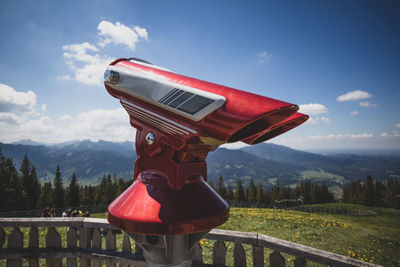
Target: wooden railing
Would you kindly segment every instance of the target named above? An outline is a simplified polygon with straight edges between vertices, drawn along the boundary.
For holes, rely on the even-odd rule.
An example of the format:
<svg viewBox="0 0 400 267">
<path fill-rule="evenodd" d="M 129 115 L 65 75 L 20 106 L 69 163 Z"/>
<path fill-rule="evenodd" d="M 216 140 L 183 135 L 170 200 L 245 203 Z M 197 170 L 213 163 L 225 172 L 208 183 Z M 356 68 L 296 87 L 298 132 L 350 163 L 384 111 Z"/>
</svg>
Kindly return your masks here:
<svg viewBox="0 0 400 267">
<path fill-rule="evenodd" d="M 88 218 L 0 218 L 0 266 L 23 266 L 24 260 L 28 266 L 37 266 L 44 260 L 47 266 L 55 267 L 60 266 L 102 266 L 103 262 L 109 267 L 114 266 L 118 263 L 122 266 L 146 266 L 141 249 L 138 245 L 133 249 L 133 241 L 126 233 L 122 233 L 104 219 Z M 265 266 L 264 249 L 273 250 L 269 255 L 268 266 L 286 266 L 286 261 L 282 253 L 294 256 L 294 267 L 306 266 L 307 261 L 330 266 L 379 266 L 336 254 L 287 241 L 259 234 L 213 229 L 204 239 L 215 240 L 212 252 L 212 264 L 203 264 L 203 252 L 201 246 L 197 244 L 193 266 L 225 266 L 227 262 L 227 243 L 233 242 L 233 266 L 247 266 L 246 253 L 243 245 L 251 246 L 252 260 L 253 266 Z M 117 235 L 122 235 L 119 240 L 117 245 Z"/>
</svg>

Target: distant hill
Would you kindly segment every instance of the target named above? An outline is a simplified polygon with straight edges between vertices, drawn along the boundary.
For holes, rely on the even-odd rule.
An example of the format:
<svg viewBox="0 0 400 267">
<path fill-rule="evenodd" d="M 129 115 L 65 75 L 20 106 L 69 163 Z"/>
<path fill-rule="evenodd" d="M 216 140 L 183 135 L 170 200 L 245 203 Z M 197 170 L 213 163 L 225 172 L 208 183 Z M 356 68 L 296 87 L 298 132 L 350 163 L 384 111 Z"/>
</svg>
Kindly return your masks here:
<svg viewBox="0 0 400 267">
<path fill-rule="evenodd" d="M 41 181 L 46 181 L 51 180 L 54 176 L 56 166 L 60 165 L 64 181 L 67 182 L 71 179 L 72 173 L 75 172 L 81 184 L 97 184 L 104 174 L 112 174 L 116 173 L 119 177 L 123 177 L 129 180 L 133 175 L 133 168 L 136 155 L 133 142 L 127 142 L 117 143 L 102 141 L 94 142 L 87 140 L 75 142 L 71 144 L 46 146 L 42 145 L 26 145 L 4 144 L 0 143 L 0 148 L 5 156 L 13 158 L 18 169 L 25 153 L 31 162 L 36 166 L 38 175 Z"/>
<path fill-rule="evenodd" d="M 219 176 L 223 177 L 224 181 L 234 186 L 237 180 L 241 179 L 247 184 L 251 179 L 267 187 L 273 186 L 278 178 L 281 185 L 294 185 L 305 178 L 318 182 L 323 182 L 330 186 L 341 186 L 351 180 L 364 180 L 369 173 L 376 179 L 386 180 L 389 176 L 400 177 L 400 156 L 388 155 L 355 155 L 345 154 L 323 155 L 296 150 L 283 146 L 263 143 L 256 145 L 234 150 L 220 148 L 213 152 L 207 157 L 208 167 L 208 178 L 216 182 Z M 13 158 L 18 169 L 25 154 L 36 167 L 41 181 L 48 181 L 53 179 L 56 167 L 60 165 L 64 182 L 68 183 L 74 171 L 81 184 L 97 184 L 104 174 L 115 174 L 126 179 L 132 179 L 136 154 L 133 142 L 112 142 L 102 141 L 94 142 L 87 140 L 51 145 L 29 144 L 6 144 L 0 143 L 0 148 L 5 156 Z"/>
<path fill-rule="evenodd" d="M 267 143 L 263 143 L 255 146 L 250 146 L 242 148 L 243 151 L 262 158 L 284 163 L 289 163 L 293 165 L 297 165 L 309 170 L 317 171 L 334 174 L 343 177 L 348 180 L 364 180 L 366 176 L 370 174 L 376 179 L 386 180 L 391 175 L 395 176 L 400 174 L 400 156 L 395 154 L 375 154 L 367 155 L 345 154 L 337 154 L 323 155 L 296 150 L 283 146 Z"/>
<path fill-rule="evenodd" d="M 234 185 L 239 178 L 246 184 L 249 183 L 250 179 L 253 179 L 255 183 L 260 183 L 266 186 L 272 186 L 277 178 L 278 178 L 281 184 L 291 184 L 302 179 L 300 174 L 301 170 L 305 172 L 306 168 L 288 163 L 284 163 L 261 157 L 246 152 L 242 150 L 231 150 L 223 148 L 220 148 L 215 151 L 210 153 L 207 158 L 208 168 L 208 177 L 216 182 L 218 177 L 222 176 L 225 182 L 227 182 Z"/>
<path fill-rule="evenodd" d="M 21 140 L 17 142 L 13 142 L 12 144 L 19 145 L 30 145 L 34 146 L 43 145 L 42 143 L 36 142 L 29 139 L 25 139 Z"/>
</svg>

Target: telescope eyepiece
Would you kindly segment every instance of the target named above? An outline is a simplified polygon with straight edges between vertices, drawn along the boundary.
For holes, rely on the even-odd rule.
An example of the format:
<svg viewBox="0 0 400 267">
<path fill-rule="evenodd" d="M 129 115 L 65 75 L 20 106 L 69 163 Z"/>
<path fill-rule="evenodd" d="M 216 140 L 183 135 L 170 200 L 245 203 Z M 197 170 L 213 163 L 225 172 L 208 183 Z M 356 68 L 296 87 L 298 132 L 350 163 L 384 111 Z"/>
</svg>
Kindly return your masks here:
<svg viewBox="0 0 400 267">
<path fill-rule="evenodd" d="M 113 70 L 111 70 L 107 69 L 104 74 L 104 81 L 107 83 L 114 85 L 118 83 L 120 78 L 120 77 L 119 73 Z"/>
</svg>

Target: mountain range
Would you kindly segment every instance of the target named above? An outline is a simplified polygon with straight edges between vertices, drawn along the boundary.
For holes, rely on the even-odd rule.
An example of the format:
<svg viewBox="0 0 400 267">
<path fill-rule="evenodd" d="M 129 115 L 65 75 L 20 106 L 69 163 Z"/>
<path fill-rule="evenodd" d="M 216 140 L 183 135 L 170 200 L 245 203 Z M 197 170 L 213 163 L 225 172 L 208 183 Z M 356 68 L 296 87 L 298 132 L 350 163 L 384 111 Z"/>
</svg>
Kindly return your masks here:
<svg viewBox="0 0 400 267">
<path fill-rule="evenodd" d="M 324 155 L 296 150 L 283 146 L 267 143 L 263 143 L 234 150 L 222 148 L 210 153 L 207 158 L 208 170 L 208 179 L 216 182 L 221 175 L 225 182 L 234 186 L 239 178 L 246 184 L 252 179 L 266 187 L 272 187 L 278 179 L 280 185 L 294 185 L 298 182 L 307 179 L 317 182 L 323 182 L 330 186 L 341 186 L 352 180 L 364 180 L 367 175 L 371 175 L 375 179 L 386 180 L 389 176 L 400 177 L 400 155 L 366 155 L 342 154 Z M 0 143 L 0 148 L 4 156 L 13 158 L 18 169 L 26 153 L 31 162 L 35 165 L 40 181 L 51 181 L 54 177 L 56 166 L 60 166 L 64 182 L 68 183 L 74 171 L 81 184 L 97 184 L 105 174 L 114 174 L 127 180 L 132 179 L 134 163 L 136 156 L 134 142 L 110 142 L 101 140 L 94 142 L 88 140 L 67 142 L 61 144 L 45 145 L 26 140 L 15 143 L 9 144 Z"/>
</svg>

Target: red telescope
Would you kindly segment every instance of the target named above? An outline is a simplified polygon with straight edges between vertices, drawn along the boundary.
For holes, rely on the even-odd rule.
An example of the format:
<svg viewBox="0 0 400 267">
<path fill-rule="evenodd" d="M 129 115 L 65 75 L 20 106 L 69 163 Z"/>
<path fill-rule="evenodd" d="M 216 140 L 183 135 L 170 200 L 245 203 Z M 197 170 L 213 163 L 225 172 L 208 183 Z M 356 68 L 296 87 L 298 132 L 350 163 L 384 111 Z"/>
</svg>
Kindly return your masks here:
<svg viewBox="0 0 400 267">
<path fill-rule="evenodd" d="M 220 85 L 184 76 L 141 60 L 131 59 L 117 59 L 110 64 L 104 75 L 106 88 L 111 95 L 118 98 L 130 117 L 130 124 L 137 129 L 136 140 L 136 150 L 139 158 L 135 161 L 134 182 L 129 188 L 110 204 L 108 211 L 108 219 L 110 223 L 127 232 L 142 246 L 146 260 L 150 263 L 163 266 L 185 264 L 190 261 L 194 245 L 209 230 L 225 222 L 228 218 L 229 206 L 206 182 L 207 178 L 206 159 L 207 153 L 214 150 L 221 144 L 242 141 L 251 144 L 262 142 L 287 131 L 306 121 L 308 117 L 297 112 L 298 106 L 293 104 Z"/>
</svg>

